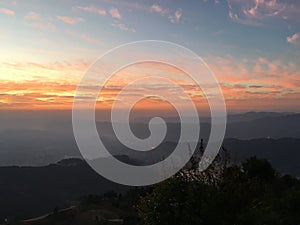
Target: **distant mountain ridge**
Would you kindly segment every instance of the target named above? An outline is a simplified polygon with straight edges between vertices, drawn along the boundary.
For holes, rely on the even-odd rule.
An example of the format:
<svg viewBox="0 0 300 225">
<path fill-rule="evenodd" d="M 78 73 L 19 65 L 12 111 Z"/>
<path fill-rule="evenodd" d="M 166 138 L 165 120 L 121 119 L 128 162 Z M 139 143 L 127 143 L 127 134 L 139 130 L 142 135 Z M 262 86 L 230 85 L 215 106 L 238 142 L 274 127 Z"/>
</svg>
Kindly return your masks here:
<svg viewBox="0 0 300 225">
<path fill-rule="evenodd" d="M 260 119 L 265 118 L 271 118 L 283 116 L 292 115 L 296 114 L 298 113 L 288 112 L 270 112 L 248 111 L 250 112 L 240 113 L 236 113 L 232 114 L 228 113 L 227 118 L 227 122 L 230 123 L 239 122 L 243 122 Z M 174 123 L 175 121 L 175 123 L 179 121 L 179 117 L 163 117 L 165 118 L 167 122 Z M 206 116 L 201 116 L 201 113 L 199 117 L 199 118 L 202 123 L 210 122 L 211 118 Z M 138 123 L 142 123 L 149 119 L 150 118 L 144 117 L 139 117 L 134 120 L 134 122 Z"/>
<path fill-rule="evenodd" d="M 228 124 L 226 135 L 227 138 L 233 138 L 248 139 L 269 137 L 272 138 L 281 138 L 285 137 L 300 138 L 300 114 L 288 114 L 290 115 L 285 115 L 270 117 L 265 117 L 249 121 L 241 122 L 237 122 Z"/>
<path fill-rule="evenodd" d="M 28 121 L 28 124 L 20 124 L 23 126 L 3 130 L 2 122 L 0 128 L 0 165 L 46 165 L 67 157 L 80 157 L 80 153 L 77 147 L 73 134 L 71 121 L 67 121 L 55 120 L 50 123 L 48 118 L 45 125 L 35 123 L 35 121 Z M 244 114 L 229 115 L 226 134 L 226 138 L 233 138 L 245 140 L 260 138 L 272 138 L 276 139 L 288 137 L 295 138 L 300 138 L 300 114 L 294 113 L 258 112 L 249 112 Z M 106 122 L 96 122 L 101 138 L 113 155 L 129 155 L 133 152 L 123 147 L 116 138 L 110 123 Z M 177 142 L 180 135 L 180 124 L 177 122 L 169 122 L 167 136 L 160 149 L 164 150 L 170 141 L 172 143 Z M 141 138 L 145 138 L 150 135 L 148 123 L 144 122 L 131 123 L 131 128 L 135 135 Z M 204 121 L 200 126 L 201 132 L 198 139 L 208 140 L 210 133 L 210 124 Z M 10 121 L 4 121 L 6 124 Z M 41 124 L 43 120 L 39 120 Z"/>
<path fill-rule="evenodd" d="M 296 138 L 300 138 L 300 114 L 286 113 L 267 113 L 263 112 L 259 113 L 254 112 L 250 112 L 245 114 L 231 115 L 227 116 L 229 117 L 226 130 L 226 138 L 248 139 L 261 138 L 276 138 L 274 139 L 289 137 Z M 142 138 L 148 137 L 150 133 L 148 129 L 148 123 L 144 122 L 137 122 L 132 124 L 132 131 L 138 136 Z M 168 122 L 167 124 L 169 132 L 167 138 L 166 136 L 166 141 L 174 141 L 178 140 L 180 129 L 180 124 L 177 120 L 177 122 Z M 103 132 L 102 133 L 104 137 L 109 138 L 115 141 L 118 140 L 111 138 L 115 135 L 110 123 L 104 122 L 98 122 L 97 124 L 100 131 L 99 133 Z M 199 138 L 208 139 L 210 135 L 210 122 L 201 122 L 200 127 L 201 133 Z M 194 124 L 190 124 L 190 126 L 194 126 Z"/>
<path fill-rule="evenodd" d="M 244 122 L 249 121 L 266 118 L 271 118 L 285 116 L 291 115 L 295 115 L 297 113 L 285 112 L 257 112 L 251 111 L 253 112 L 249 112 L 237 114 L 229 114 L 227 120 L 229 123 L 238 122 Z"/>
</svg>

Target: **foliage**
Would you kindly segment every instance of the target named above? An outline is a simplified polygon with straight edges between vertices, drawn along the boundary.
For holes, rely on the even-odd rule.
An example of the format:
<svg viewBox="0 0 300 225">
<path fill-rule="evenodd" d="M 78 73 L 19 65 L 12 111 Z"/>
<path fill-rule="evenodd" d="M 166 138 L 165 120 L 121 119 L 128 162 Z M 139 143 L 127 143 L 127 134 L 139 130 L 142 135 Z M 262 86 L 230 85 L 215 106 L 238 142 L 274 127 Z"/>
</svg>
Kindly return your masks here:
<svg viewBox="0 0 300 225">
<path fill-rule="evenodd" d="M 289 176 L 282 176 L 276 173 L 268 161 L 264 160 L 259 160 L 254 157 L 248 160 L 240 166 L 224 167 L 222 180 L 218 181 L 218 185 L 208 184 L 196 179 L 189 180 L 182 176 L 176 176 L 155 186 L 153 190 L 144 197 L 142 197 L 137 208 L 141 223 L 145 225 L 196 225 L 230 225 L 234 224 L 247 225 L 293 225 L 300 224 L 300 182 L 296 179 Z"/>
</svg>

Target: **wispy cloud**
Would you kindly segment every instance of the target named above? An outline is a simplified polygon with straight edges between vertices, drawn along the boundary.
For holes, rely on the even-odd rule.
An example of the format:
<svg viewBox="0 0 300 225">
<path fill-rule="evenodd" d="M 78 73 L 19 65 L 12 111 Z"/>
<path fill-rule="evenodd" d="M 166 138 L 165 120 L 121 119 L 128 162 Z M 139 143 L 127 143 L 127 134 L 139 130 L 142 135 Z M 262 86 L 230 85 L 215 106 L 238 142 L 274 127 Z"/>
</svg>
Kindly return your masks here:
<svg viewBox="0 0 300 225">
<path fill-rule="evenodd" d="M 170 22 L 175 23 L 179 22 L 181 20 L 183 12 L 182 13 L 182 9 L 177 9 L 173 14 L 169 8 L 164 8 L 161 6 L 157 4 L 153 4 L 150 8 L 150 12 L 158 13 L 159 14 L 168 18 Z"/>
<path fill-rule="evenodd" d="M 68 29 L 66 32 L 71 36 L 82 40 L 93 44 L 99 45 L 103 45 L 103 42 L 97 39 L 93 38 L 86 34 L 82 33 L 78 33 Z"/>
<path fill-rule="evenodd" d="M 106 11 L 107 10 L 100 9 L 94 6 L 86 6 L 84 7 L 80 6 L 76 6 L 77 9 L 88 12 L 98 14 L 104 16 L 107 14 Z"/>
<path fill-rule="evenodd" d="M 291 20 L 300 22 L 300 6 L 299 2 L 284 1 L 270 0 L 251 0 L 247 1 L 235 0 L 227 0 L 229 11 L 228 15 L 231 20 L 235 22 L 247 25 L 262 25 L 266 23 L 271 19 Z"/>
<path fill-rule="evenodd" d="M 38 13 L 34 12 L 30 12 L 24 17 L 26 21 L 25 24 L 32 27 L 42 30 L 45 30 L 52 31 L 56 30 L 55 26 L 47 19 L 42 18 Z"/>
<path fill-rule="evenodd" d="M 2 108 L 9 109 L 33 109 L 31 108 L 40 109 L 54 108 L 61 109 L 65 109 L 69 108 L 72 104 L 74 93 L 76 86 L 72 85 L 64 84 L 57 82 L 40 82 L 37 80 L 32 81 L 22 82 L 6 82 L 1 84 L 0 87 L 3 91 L 0 96 L 0 102 L 2 102 Z"/>
<path fill-rule="evenodd" d="M 34 12 L 32 12 L 28 13 L 25 17 L 25 19 L 32 20 L 39 20 L 40 19 L 40 15 Z"/>
<path fill-rule="evenodd" d="M 286 38 L 287 42 L 292 44 L 299 45 L 300 43 L 300 34 L 298 33 L 296 33 L 291 36 L 289 36 Z"/>
<path fill-rule="evenodd" d="M 63 22 L 68 24 L 73 25 L 77 23 L 80 23 L 85 22 L 85 19 L 79 17 L 75 18 L 73 18 L 65 16 L 56 16 L 57 19 Z"/>
<path fill-rule="evenodd" d="M 259 22 L 251 20 L 244 19 L 238 16 L 239 15 L 230 10 L 228 15 L 230 19 L 234 22 L 245 25 L 255 26 L 259 26 L 264 25 L 260 22 Z"/>
<path fill-rule="evenodd" d="M 285 64 L 280 59 L 272 60 L 262 57 L 255 59 L 237 59 L 233 57 L 224 58 L 220 57 L 217 58 L 213 57 L 212 60 L 206 59 L 212 63 L 208 63 L 210 67 L 217 77 L 219 81 L 226 99 L 227 105 L 230 109 L 236 108 L 249 110 L 257 108 L 264 109 L 270 109 L 278 107 L 280 105 L 287 107 L 293 107 L 300 95 L 299 82 L 299 74 L 298 65 L 294 63 Z M 257 102 L 261 102 L 263 98 L 264 100 L 263 106 L 258 106 Z"/>
<path fill-rule="evenodd" d="M 117 23 L 111 25 L 118 28 L 121 30 L 128 31 L 130 31 L 134 33 L 137 31 L 133 28 L 130 28 L 126 26 L 127 25 L 120 23 L 115 24 Z"/>
<path fill-rule="evenodd" d="M 109 11 L 110 15 L 114 18 L 117 19 L 121 19 L 122 17 L 118 9 L 116 8 L 111 8 Z"/>
<path fill-rule="evenodd" d="M 238 109 L 240 110 L 244 108 L 248 110 L 257 109 L 257 102 L 264 100 L 263 106 L 259 109 L 269 109 L 274 106 L 274 103 L 287 107 L 292 107 L 296 106 L 300 96 L 299 83 L 299 74 L 297 65 L 290 64 L 285 66 L 280 60 L 272 61 L 266 58 L 260 57 L 251 62 L 245 59 L 241 59 L 213 57 L 209 66 L 210 66 L 218 78 L 230 110 Z M 9 68 L 14 69 L 10 73 L 19 73 L 21 80 L 12 79 L 12 81 L 0 82 L 0 90 L 1 88 L 0 100 L 4 109 L 17 108 L 30 109 L 35 108 L 39 109 L 46 108 L 53 109 L 62 108 L 66 109 L 71 108 L 73 100 L 74 92 L 83 72 L 88 68 L 90 62 L 70 62 L 63 61 L 48 65 L 33 63 L 27 63 L 1 64 L 0 68 Z M 101 108 L 105 107 L 110 108 L 122 88 L 133 80 L 141 76 L 145 77 L 160 74 L 171 73 L 170 78 L 174 82 L 178 83 L 192 98 L 202 102 L 205 98 L 202 93 L 193 81 L 186 80 L 180 70 L 163 65 L 152 63 L 147 63 L 134 68 L 129 68 L 115 74 L 114 78 L 111 79 L 102 90 L 101 95 L 97 102 L 102 102 L 97 107 Z M 161 96 L 166 96 L 176 94 L 179 90 L 164 84 L 156 84 L 149 82 L 138 88 L 134 88 L 129 91 L 126 99 L 130 101 L 131 97 L 143 95 L 148 90 L 156 94 L 159 89 Z M 151 97 L 145 95 L 146 99 L 140 107 L 144 108 L 155 100 Z M 24 78 L 24 73 L 27 71 L 37 74 L 32 79 Z M 85 90 L 87 95 L 93 91 L 97 85 L 86 86 Z M 154 107 L 160 109 L 163 105 L 160 99 L 156 99 Z M 63 74 L 73 74 L 68 78 L 56 81 Z M 248 68 L 250 64 L 253 68 Z"/>
<path fill-rule="evenodd" d="M 43 82 L 52 82 L 57 81 L 63 83 L 78 83 L 83 72 L 87 69 L 90 64 L 90 61 L 83 59 L 85 60 L 71 60 L 43 63 L 26 61 L 4 62 L 0 62 L 0 85 L 4 82 L 30 82 L 28 81 L 36 82 L 34 81 Z M 16 87 L 15 88 L 22 89 L 25 87 Z M 12 91 L 16 89 L 11 89 Z"/>
<path fill-rule="evenodd" d="M 287 7 L 283 4 L 279 3 L 275 0 L 265 1 L 267 0 L 254 0 L 254 4 L 253 6 L 249 6 L 249 8 L 245 8 L 244 7 L 243 12 L 246 16 L 255 18 L 260 19 L 266 17 L 275 16 L 277 15 L 285 9 Z"/>
<path fill-rule="evenodd" d="M 233 8 L 230 1 L 228 0 L 229 13 L 228 14 L 229 18 L 234 22 L 246 25 L 257 26 L 261 26 L 262 24 L 261 22 L 255 21 L 247 18 L 243 18 L 236 13 Z"/>
<path fill-rule="evenodd" d="M 177 9 L 175 13 L 173 14 L 175 15 L 171 15 L 169 16 L 170 22 L 175 23 L 179 22 L 181 20 L 182 14 L 182 9 Z"/>
<path fill-rule="evenodd" d="M 150 10 L 158 13 L 163 13 L 164 11 L 162 7 L 157 4 L 154 4 L 152 5 Z"/>
<path fill-rule="evenodd" d="M 15 14 L 16 13 L 12 10 L 5 8 L 0 8 L 0 12 L 6 14 L 7 15 L 14 16 Z"/>
</svg>

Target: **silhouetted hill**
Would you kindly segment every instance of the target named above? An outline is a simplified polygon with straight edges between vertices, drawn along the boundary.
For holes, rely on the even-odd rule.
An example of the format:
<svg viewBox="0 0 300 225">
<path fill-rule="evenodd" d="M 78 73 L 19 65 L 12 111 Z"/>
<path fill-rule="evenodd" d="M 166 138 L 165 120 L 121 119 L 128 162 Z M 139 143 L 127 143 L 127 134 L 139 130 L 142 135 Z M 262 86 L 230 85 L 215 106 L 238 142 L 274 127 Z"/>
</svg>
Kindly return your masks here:
<svg viewBox="0 0 300 225">
<path fill-rule="evenodd" d="M 57 207 L 62 208 L 72 205 L 78 201 L 80 197 L 90 194 L 100 194 L 112 190 L 119 192 L 123 192 L 129 188 L 111 182 L 101 177 L 88 166 L 85 162 L 78 159 L 68 159 L 57 163 L 42 167 L 0 167 L 0 222 L 3 218 L 12 217 L 34 217 L 52 211 Z"/>
</svg>

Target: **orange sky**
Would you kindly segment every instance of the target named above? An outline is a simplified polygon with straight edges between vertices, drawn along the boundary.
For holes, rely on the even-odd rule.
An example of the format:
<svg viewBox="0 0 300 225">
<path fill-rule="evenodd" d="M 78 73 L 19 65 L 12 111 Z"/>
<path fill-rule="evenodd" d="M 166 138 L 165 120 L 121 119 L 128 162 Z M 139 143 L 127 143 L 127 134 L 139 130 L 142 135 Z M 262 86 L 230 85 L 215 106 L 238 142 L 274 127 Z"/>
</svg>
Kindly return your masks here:
<svg viewBox="0 0 300 225">
<path fill-rule="evenodd" d="M 287 65 L 284 68 L 282 62 L 272 62 L 262 58 L 257 60 L 257 63 L 250 68 L 247 64 L 232 64 L 232 61 L 219 58 L 209 65 L 219 80 L 226 102 L 229 111 L 250 110 L 268 110 L 283 111 L 287 108 L 290 110 L 298 110 L 298 102 L 300 98 L 299 76 L 296 65 Z M 0 71 L 0 87 L 1 91 L 0 104 L 2 110 L 28 110 L 71 109 L 76 86 L 79 82 L 81 77 L 89 66 L 88 62 L 78 62 L 71 63 L 44 65 L 33 63 L 14 63 L 2 65 Z M 132 80 L 139 76 L 144 76 L 157 75 L 166 76 L 172 80 L 180 84 L 196 103 L 199 109 L 207 108 L 207 103 L 201 91 L 187 76 L 177 69 L 169 66 L 158 64 L 145 64 L 128 67 L 118 72 L 106 85 L 99 96 L 97 104 L 97 109 L 105 109 L 110 107 L 116 96 L 123 87 Z M 136 106 L 141 109 L 153 108 L 162 109 L 169 106 L 159 99 L 149 98 Z M 168 95 L 168 88 L 162 88 L 161 96 Z M 134 95 L 143 95 L 139 90 L 134 90 L 129 94 Z M 278 79 L 279 73 L 281 78 Z M 209 63 L 210 59 L 206 59 Z"/>
</svg>

